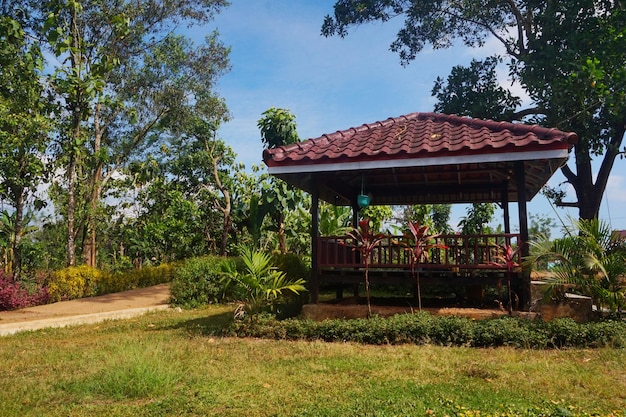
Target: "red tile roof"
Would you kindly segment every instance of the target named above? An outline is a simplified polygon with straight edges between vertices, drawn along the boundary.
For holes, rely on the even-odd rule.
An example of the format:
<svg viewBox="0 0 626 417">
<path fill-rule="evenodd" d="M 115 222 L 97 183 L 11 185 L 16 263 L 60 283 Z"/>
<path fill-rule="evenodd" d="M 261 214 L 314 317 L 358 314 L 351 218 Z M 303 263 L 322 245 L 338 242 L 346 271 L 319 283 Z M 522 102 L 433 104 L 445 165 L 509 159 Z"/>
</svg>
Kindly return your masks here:
<svg viewBox="0 0 626 417">
<path fill-rule="evenodd" d="M 571 148 L 577 139 L 576 134 L 535 126 L 431 113 L 414 113 L 336 132 L 295 144 L 264 151 L 263 156 L 269 173 L 309 193 L 319 193 L 319 198 L 332 204 L 354 205 L 365 186 L 367 192 L 373 195 L 372 204 L 405 204 L 491 202 L 530 200 L 556 171 L 567 161 Z"/>
<path fill-rule="evenodd" d="M 577 140 L 576 134 L 532 125 L 519 124 L 432 113 L 413 113 L 401 116 L 340 131 L 291 145 L 265 150 L 262 157 L 268 166 L 300 165 L 380 160 L 413 159 L 425 157 L 474 155 L 481 154 L 508 153 L 520 151 L 541 151 L 559 149 L 569 149 Z"/>
</svg>

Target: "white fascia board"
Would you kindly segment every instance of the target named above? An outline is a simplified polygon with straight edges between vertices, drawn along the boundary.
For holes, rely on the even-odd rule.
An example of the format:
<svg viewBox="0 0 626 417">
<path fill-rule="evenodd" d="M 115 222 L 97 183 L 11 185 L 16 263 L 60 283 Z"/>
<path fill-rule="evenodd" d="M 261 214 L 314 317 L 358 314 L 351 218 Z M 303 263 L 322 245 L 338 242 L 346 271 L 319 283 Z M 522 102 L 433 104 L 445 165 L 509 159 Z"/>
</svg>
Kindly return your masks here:
<svg viewBox="0 0 626 417">
<path fill-rule="evenodd" d="M 417 158 L 396 159 L 373 161 L 347 162 L 339 163 L 315 164 L 268 167 L 268 174 L 287 174 L 321 172 L 347 171 L 352 170 L 367 170 L 393 168 L 417 167 L 481 163 L 491 163 L 530 160 L 553 159 L 558 159 L 567 158 L 569 154 L 568 149 L 557 149 L 553 150 L 524 152 L 486 154 L 455 156 L 452 155 L 448 156 Z"/>
</svg>

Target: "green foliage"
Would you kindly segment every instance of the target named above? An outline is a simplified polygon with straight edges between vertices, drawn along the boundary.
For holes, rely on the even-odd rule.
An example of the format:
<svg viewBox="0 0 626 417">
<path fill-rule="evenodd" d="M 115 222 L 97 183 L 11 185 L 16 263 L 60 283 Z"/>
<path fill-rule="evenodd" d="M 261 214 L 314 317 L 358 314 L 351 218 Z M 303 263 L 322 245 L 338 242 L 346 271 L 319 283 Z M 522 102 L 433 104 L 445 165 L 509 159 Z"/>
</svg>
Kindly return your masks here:
<svg viewBox="0 0 626 417">
<path fill-rule="evenodd" d="M 277 320 L 273 315 L 253 315 L 242 321 L 236 321 L 223 330 L 225 334 L 243 337 L 260 337 L 291 340 L 321 340 L 329 342 L 351 342 L 369 344 L 428 344 L 448 346 L 493 347 L 507 346 L 524 349 L 600 348 L 608 346 L 618 348 L 626 347 L 626 321 L 606 321 L 581 324 L 569 319 L 557 319 L 549 322 L 533 321 L 521 318 L 505 317 L 497 319 L 477 320 L 452 316 L 435 316 L 422 312 L 411 314 L 400 314 L 386 318 L 376 317 L 365 319 L 315 321 L 298 319 Z"/>
<path fill-rule="evenodd" d="M 54 302 L 64 300 L 70 300 L 84 297 L 93 296 L 98 294 L 98 286 L 100 282 L 108 280 L 108 273 L 85 265 L 70 267 L 56 271 L 52 273 L 48 285 L 50 301 Z"/>
<path fill-rule="evenodd" d="M 322 202 L 319 207 L 319 231 L 322 236 L 341 236 L 350 230 L 350 227 L 352 219 L 352 211 L 350 207 L 338 206 Z"/>
<path fill-rule="evenodd" d="M 493 218 L 495 211 L 495 204 L 491 203 L 475 203 L 467 208 L 467 215 L 460 220 L 459 224 L 462 228 L 462 234 L 478 234 L 483 233 L 484 228 Z"/>
<path fill-rule="evenodd" d="M 162 264 L 156 267 L 150 266 L 145 266 L 140 269 L 132 269 L 122 273 L 118 273 L 104 274 L 98 283 L 97 295 L 119 292 L 156 285 L 163 283 L 171 282 L 175 267 L 171 264 Z"/>
<path fill-rule="evenodd" d="M 272 255 L 272 262 L 278 270 L 284 272 L 288 280 L 305 279 L 309 277 L 311 268 L 310 264 L 310 260 L 306 261 L 303 257 L 292 253 L 288 253 L 286 254 L 276 254 Z"/>
<path fill-rule="evenodd" d="M 28 202 L 32 202 L 35 209 L 41 209 L 44 204 L 36 190 L 46 179 L 49 171 L 49 159 L 45 154 L 51 141 L 50 131 L 54 123 L 50 117 L 52 106 L 42 79 L 43 58 L 39 45 L 29 40 L 20 24 L 15 20 L 7 16 L 0 16 L 0 179 L 0 199 L 12 206 L 10 229 L 3 230 L 12 236 L 5 248 L 8 256 L 6 270 L 18 276 L 22 268 L 22 252 L 21 239 L 27 228 L 28 221 L 25 214 Z M 3 220 L 3 227 L 10 226 L 5 221 Z"/>
<path fill-rule="evenodd" d="M 58 106 L 55 114 L 54 147 L 45 154 L 53 157 L 60 176 L 68 180 L 57 182 L 59 200 L 54 206 L 67 225 L 68 263 L 76 264 L 75 236 L 83 236 L 82 253 L 88 263 L 94 262 L 95 246 L 112 240 L 96 238 L 105 228 L 101 226 L 125 211 L 106 205 L 111 192 L 120 193 L 122 181 L 115 181 L 114 177 L 136 160 L 144 160 L 169 139 L 177 128 L 187 125 L 196 114 L 217 119 L 224 117 L 226 110 L 213 91 L 216 79 L 228 69 L 228 48 L 220 43 L 217 32 L 208 33 L 203 41 L 195 42 L 171 29 L 183 23 L 188 28 L 204 25 L 228 3 L 221 0 L 186 0 L 178 3 L 141 1 L 131 2 L 86 2 L 53 0 L 48 2 L 21 2 L 14 7 L 5 8 L 5 13 L 24 21 L 27 38 L 41 43 L 41 48 L 50 52 L 42 66 L 51 72 L 46 81 L 47 89 L 40 94 L 45 98 L 49 95 Z M 132 185 L 131 194 L 139 191 L 145 183 Z M 31 156 L 46 161 L 37 153 L 32 151 Z M 30 120 L 36 120 L 31 111 Z"/>
<path fill-rule="evenodd" d="M 626 240 L 615 235 L 607 223 L 595 219 L 574 221 L 572 230 L 567 230 L 566 236 L 550 241 L 546 236 L 530 242 L 530 256 L 525 260 L 531 267 L 539 263 L 549 262 L 553 264 L 549 271 L 554 275 L 547 279 L 549 295 L 556 296 L 566 287 L 572 287 L 586 295 L 592 297 L 597 306 L 608 308 L 613 312 L 626 310 L 626 283 L 623 279 L 626 275 Z"/>
<path fill-rule="evenodd" d="M 299 137 L 296 129 L 295 116 L 288 109 L 276 108 L 272 107 L 262 113 L 262 118 L 258 120 L 257 125 L 261 132 L 262 142 L 269 148 L 274 148 L 299 142 Z"/>
<path fill-rule="evenodd" d="M 373 230 L 382 231 L 383 224 L 388 220 L 390 220 L 393 216 L 393 211 L 390 206 L 370 205 L 360 211 L 360 215 L 362 219 L 368 219 L 369 222 Z"/>
<path fill-rule="evenodd" d="M 529 221 L 530 223 L 528 233 L 529 231 L 529 240 L 535 240 L 543 236 L 550 238 L 551 234 L 551 229 L 557 226 L 553 218 L 551 218 L 545 215 L 537 214 L 529 214 Z"/>
<path fill-rule="evenodd" d="M 408 222 L 418 222 L 419 224 L 428 226 L 433 233 L 444 234 L 451 233 L 452 229 L 449 222 L 452 204 L 422 204 L 421 205 L 407 206 L 402 210 L 401 224 L 408 224 Z"/>
<path fill-rule="evenodd" d="M 172 304 L 188 308 L 193 308 L 233 299 L 235 289 L 230 276 L 235 272 L 235 265 L 232 259 L 214 256 L 206 256 L 189 259 L 179 264 L 174 268 L 172 280 L 170 286 L 171 300 Z"/>
<path fill-rule="evenodd" d="M 255 251 L 249 248 L 242 248 L 241 258 L 245 267 L 243 271 L 237 271 L 231 274 L 232 278 L 241 289 L 244 295 L 243 301 L 246 309 L 250 312 L 257 312 L 265 308 L 273 310 L 285 295 L 289 294 L 293 294 L 297 295 L 307 290 L 304 285 L 306 281 L 302 277 L 294 278 L 288 277 L 286 273 L 278 270 L 273 264 L 271 257 L 267 254 L 260 251 Z"/>
<path fill-rule="evenodd" d="M 436 97 L 438 101 L 435 106 L 435 111 L 449 114 L 496 120 L 511 120 L 515 111 L 521 104 L 520 98 L 514 96 L 507 90 L 501 86 L 496 73 L 496 67 L 502 60 L 498 57 L 489 57 L 482 61 L 472 60 L 470 67 L 455 66 L 448 77 L 445 85 L 443 78 L 438 77 L 432 90 L 432 95 Z"/>
<path fill-rule="evenodd" d="M 409 64 L 425 47 L 448 48 L 461 42 L 468 47 L 481 47 L 490 39 L 498 41 L 504 49 L 511 78 L 522 86 L 534 106 L 512 114 L 519 103 L 519 98 L 494 83 L 496 58 L 491 58 L 481 63 L 473 62 L 469 69 L 454 68 L 445 88 L 439 80 L 433 91 L 443 103 L 438 109 L 445 108 L 478 117 L 514 117 L 519 120 L 529 117 L 543 125 L 576 132 L 580 138 L 574 146 L 576 170 L 567 165 L 561 167 L 568 183 L 574 187 L 578 201 L 568 205 L 579 207 L 579 218 L 590 219 L 597 216 L 612 166 L 622 150 L 626 116 L 626 51 L 623 46 L 626 35 L 626 11 L 622 2 L 609 1 L 565 0 L 538 2 L 515 0 L 504 2 L 487 2 L 474 0 L 459 2 L 410 0 L 406 1 L 371 0 L 359 1 L 336 0 L 333 14 L 325 17 L 321 34 L 347 36 L 349 28 L 369 22 L 384 22 L 403 18 L 404 22 L 390 48 L 398 54 L 403 65 Z M 590 168 L 591 159 L 602 156 L 601 166 L 596 172 Z"/>
</svg>

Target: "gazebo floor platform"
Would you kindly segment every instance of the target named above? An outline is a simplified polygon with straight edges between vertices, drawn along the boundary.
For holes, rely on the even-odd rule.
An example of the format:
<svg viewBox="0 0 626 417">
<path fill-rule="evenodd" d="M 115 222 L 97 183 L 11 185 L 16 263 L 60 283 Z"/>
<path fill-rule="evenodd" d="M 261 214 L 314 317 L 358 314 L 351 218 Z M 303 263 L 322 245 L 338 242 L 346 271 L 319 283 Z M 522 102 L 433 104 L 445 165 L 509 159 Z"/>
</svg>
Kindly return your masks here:
<svg viewBox="0 0 626 417">
<path fill-rule="evenodd" d="M 366 318 L 368 314 L 368 307 L 364 298 L 360 297 L 358 301 L 352 297 L 340 301 L 336 300 L 304 305 L 302 309 L 301 317 L 307 319 L 318 321 L 329 319 L 349 319 Z M 439 316 L 454 316 L 480 320 L 497 318 L 509 315 L 508 311 L 499 308 L 495 309 L 445 305 L 445 303 L 433 303 L 426 300 L 423 304 L 422 311 Z M 385 301 L 377 300 L 372 300 L 371 311 L 374 316 L 387 317 L 398 314 L 409 314 L 419 312 L 418 306 L 407 303 L 403 303 L 398 299 L 385 299 Z M 535 319 L 538 315 L 532 312 L 514 311 L 513 316 Z"/>
</svg>

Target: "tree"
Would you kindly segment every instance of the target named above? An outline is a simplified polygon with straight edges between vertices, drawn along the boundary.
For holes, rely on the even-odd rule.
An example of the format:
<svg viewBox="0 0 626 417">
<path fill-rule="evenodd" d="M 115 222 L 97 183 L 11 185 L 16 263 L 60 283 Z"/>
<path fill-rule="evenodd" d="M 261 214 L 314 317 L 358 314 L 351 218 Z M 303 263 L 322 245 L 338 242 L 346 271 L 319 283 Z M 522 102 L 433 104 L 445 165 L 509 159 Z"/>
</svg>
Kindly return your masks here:
<svg viewBox="0 0 626 417">
<path fill-rule="evenodd" d="M 626 127 L 626 51 L 623 47 L 626 30 L 626 9 L 622 1 L 598 0 L 573 0 L 529 1 L 504 0 L 485 3 L 481 1 L 454 2 L 443 0 L 418 1 L 380 0 L 340 0 L 335 3 L 333 16 L 326 16 L 321 34 L 346 36 L 351 26 L 373 21 L 385 21 L 402 14 L 406 19 L 390 48 L 399 54 L 402 63 L 406 64 L 415 59 L 425 46 L 430 45 L 435 49 L 452 47 L 457 39 L 469 47 L 483 46 L 487 39 L 496 39 L 504 47 L 513 79 L 518 81 L 534 102 L 534 106 L 517 113 L 516 117 L 533 116 L 534 120 L 548 126 L 576 132 L 580 139 L 574 148 L 576 172 L 566 165 L 562 169 L 563 174 L 576 191 L 577 201 L 563 204 L 578 207 L 580 219 L 596 218 L 610 172 L 622 145 Z M 598 174 L 594 182 L 591 161 L 601 156 Z"/>
<path fill-rule="evenodd" d="M 467 235 L 476 234 L 482 234 L 486 225 L 492 220 L 495 210 L 495 205 L 492 203 L 475 203 L 467 208 L 467 215 L 460 220 L 459 224 L 462 228 L 462 233 Z"/>
<path fill-rule="evenodd" d="M 68 233 L 68 265 L 76 262 L 76 240 L 82 237 L 82 252 L 86 263 L 95 265 L 98 216 L 107 187 L 113 176 L 135 156 L 162 139 L 157 129 L 169 124 L 176 124 L 189 114 L 190 109 L 210 98 L 215 80 L 228 66 L 227 57 L 229 51 L 218 42 L 216 33 L 208 35 L 202 45 L 196 45 L 178 33 L 178 24 L 191 26 L 207 22 L 227 3 L 223 0 L 141 1 L 136 2 L 100 0 L 89 2 L 57 0 L 41 3 L 18 0 L 14 13 L 34 17 L 28 22 L 35 38 L 45 39 L 52 54 L 57 61 L 49 82 L 59 102 L 64 106 L 57 116 L 61 122 L 58 136 L 57 156 L 66 177 L 62 185 Z"/>
<path fill-rule="evenodd" d="M 452 114 L 498 120 L 512 120 L 515 116 L 515 109 L 521 105 L 521 100 L 499 85 L 495 70 L 501 59 L 497 57 L 488 57 L 484 61 L 472 60 L 470 67 L 455 66 L 445 81 L 438 77 L 432 90 L 432 95 L 436 97 L 438 101 L 435 105 L 434 111 Z"/>
<path fill-rule="evenodd" d="M 349 230 L 352 219 L 352 211 L 350 207 L 338 206 L 326 203 L 320 204 L 319 217 L 319 232 L 321 236 L 342 236 Z"/>
<path fill-rule="evenodd" d="M 452 233 L 452 229 L 449 223 L 452 205 L 450 204 L 421 204 L 423 205 L 405 206 L 400 219 L 401 224 L 416 223 L 423 226 L 428 226 L 433 233 L 440 234 Z"/>
<path fill-rule="evenodd" d="M 10 204 L 14 211 L 11 215 L 2 214 L 11 220 L 10 224 L 11 230 L 4 230 L 11 235 L 9 252 L 11 261 L 7 272 L 19 276 L 22 264 L 21 249 L 21 241 L 24 230 L 25 208 L 29 203 L 40 209 L 44 202 L 36 197 L 37 186 L 44 181 L 47 168 L 45 153 L 50 140 L 49 133 L 53 124 L 48 116 L 51 106 L 41 80 L 43 64 L 43 57 L 37 44 L 28 45 L 24 31 L 16 20 L 3 16 L 0 19 L 0 180 L 0 198 Z"/>
<path fill-rule="evenodd" d="M 279 248 L 281 253 L 286 253 L 287 249 L 285 233 L 285 212 L 288 210 L 294 210 L 298 202 L 301 198 L 302 194 L 283 181 L 273 177 L 263 184 L 262 194 L 263 202 L 267 207 L 268 212 L 275 222 L 279 238 Z M 269 148 L 274 148 L 295 143 L 299 141 L 299 137 L 296 130 L 295 117 L 289 110 L 273 107 L 262 113 L 262 117 L 257 124 L 261 132 L 261 137 L 263 144 Z"/>
<path fill-rule="evenodd" d="M 202 204 L 207 211 L 218 210 L 222 215 L 222 224 L 218 247 L 220 256 L 226 256 L 227 252 L 228 240 L 232 230 L 232 197 L 234 186 L 234 179 L 230 172 L 243 169 L 243 167 L 235 164 L 235 153 L 223 141 L 217 138 L 217 121 L 210 122 L 199 116 L 191 121 L 190 126 L 182 128 L 182 135 L 176 142 L 174 153 L 178 155 L 175 163 L 176 169 L 173 173 L 178 177 L 177 182 L 184 182 L 188 191 L 197 199 L 203 200 Z M 226 110 L 216 112 L 212 111 L 208 112 L 224 115 Z M 208 234 L 207 240 L 212 239 Z M 221 197 L 216 194 L 221 193 Z"/>
</svg>

